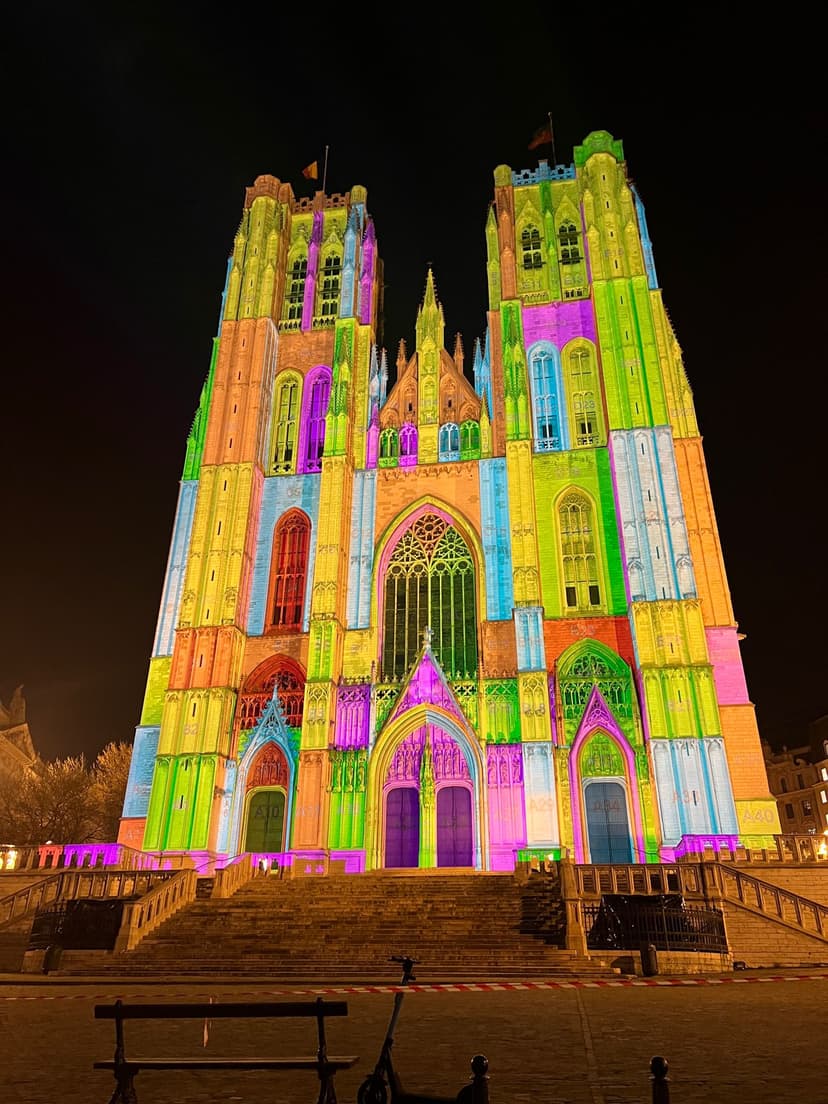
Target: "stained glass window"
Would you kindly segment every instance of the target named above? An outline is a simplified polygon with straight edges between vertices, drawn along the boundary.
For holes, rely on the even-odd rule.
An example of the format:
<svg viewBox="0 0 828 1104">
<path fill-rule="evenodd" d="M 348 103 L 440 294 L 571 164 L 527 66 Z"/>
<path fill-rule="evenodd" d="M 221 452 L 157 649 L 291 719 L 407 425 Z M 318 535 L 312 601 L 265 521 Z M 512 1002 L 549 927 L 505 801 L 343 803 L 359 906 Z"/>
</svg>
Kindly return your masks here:
<svg viewBox="0 0 828 1104">
<path fill-rule="evenodd" d="M 384 582 L 384 617 L 383 672 L 385 678 L 402 677 L 408 673 L 421 647 L 426 626 L 432 629 L 432 650 L 449 678 L 467 678 L 476 676 L 477 652 L 474 564 L 469 549 L 456 529 L 435 514 L 427 513 L 418 518 L 400 539 L 390 559 Z"/>
</svg>

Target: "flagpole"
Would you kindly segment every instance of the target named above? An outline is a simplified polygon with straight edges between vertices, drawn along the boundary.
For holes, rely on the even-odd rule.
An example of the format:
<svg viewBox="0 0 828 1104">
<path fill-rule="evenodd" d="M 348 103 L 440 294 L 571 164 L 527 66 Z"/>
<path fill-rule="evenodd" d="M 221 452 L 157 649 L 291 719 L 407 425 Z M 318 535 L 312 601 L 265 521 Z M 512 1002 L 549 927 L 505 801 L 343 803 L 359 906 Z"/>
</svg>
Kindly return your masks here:
<svg viewBox="0 0 828 1104">
<path fill-rule="evenodd" d="M 325 155 L 323 171 L 323 177 L 322 190 L 324 194 L 326 187 L 326 182 L 328 159 L 328 153 L 329 147 L 327 144 L 325 147 Z"/>
<path fill-rule="evenodd" d="M 552 166 L 554 170 L 557 163 L 556 161 L 555 144 L 554 133 L 552 121 L 552 116 L 551 112 L 548 112 L 549 125 L 552 153 Z"/>
</svg>

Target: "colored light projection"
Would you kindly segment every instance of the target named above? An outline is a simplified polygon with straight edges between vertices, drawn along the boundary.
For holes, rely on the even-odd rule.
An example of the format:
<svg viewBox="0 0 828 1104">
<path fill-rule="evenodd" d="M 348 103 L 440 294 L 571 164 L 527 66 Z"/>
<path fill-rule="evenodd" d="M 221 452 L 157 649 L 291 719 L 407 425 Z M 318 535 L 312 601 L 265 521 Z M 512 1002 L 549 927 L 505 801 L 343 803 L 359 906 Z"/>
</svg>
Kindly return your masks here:
<svg viewBox="0 0 828 1104">
<path fill-rule="evenodd" d="M 240 854 L 321 871 L 340 860 L 348 871 L 382 868 L 510 870 L 521 860 L 569 855 L 579 862 L 626 863 L 666 859 L 778 827 L 744 675 L 692 395 L 658 284 L 642 202 L 628 181 L 621 142 L 598 130 L 575 149 L 572 165 L 494 171 L 494 196 L 485 225 L 489 303 L 486 334 L 474 344 L 470 374 L 460 337 L 449 355 L 434 274 L 428 271 L 411 355 L 400 342 L 392 387 L 386 350 L 380 348 L 382 265 L 365 189 L 305 200 L 273 176 L 259 177 L 248 191 L 225 282 L 219 331 L 189 440 L 120 839 L 155 852 L 183 852 L 220 863 Z"/>
</svg>

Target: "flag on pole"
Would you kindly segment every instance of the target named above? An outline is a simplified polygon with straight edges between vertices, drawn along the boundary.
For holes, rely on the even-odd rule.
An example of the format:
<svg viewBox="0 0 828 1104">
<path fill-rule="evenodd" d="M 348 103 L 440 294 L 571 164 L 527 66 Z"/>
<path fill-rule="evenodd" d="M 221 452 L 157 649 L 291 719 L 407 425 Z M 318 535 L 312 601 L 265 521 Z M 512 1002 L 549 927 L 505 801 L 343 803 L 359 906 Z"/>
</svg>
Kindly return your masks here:
<svg viewBox="0 0 828 1104">
<path fill-rule="evenodd" d="M 302 175 L 307 179 L 318 180 L 318 162 L 314 161 L 302 169 Z"/>
<path fill-rule="evenodd" d="M 544 144 L 553 144 L 554 142 L 551 120 L 536 130 L 528 146 L 528 150 L 532 150 Z"/>
</svg>

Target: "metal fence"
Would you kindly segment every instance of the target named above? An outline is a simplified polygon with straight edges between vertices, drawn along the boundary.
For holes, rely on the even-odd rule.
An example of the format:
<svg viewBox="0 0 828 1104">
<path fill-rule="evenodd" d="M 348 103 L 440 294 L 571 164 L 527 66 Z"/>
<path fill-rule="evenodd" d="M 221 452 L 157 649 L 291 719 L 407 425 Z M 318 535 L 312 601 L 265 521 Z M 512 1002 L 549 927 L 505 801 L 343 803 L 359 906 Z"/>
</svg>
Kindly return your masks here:
<svg viewBox="0 0 828 1104">
<path fill-rule="evenodd" d="M 583 904 L 583 920 L 589 949 L 598 950 L 638 950 L 644 943 L 665 950 L 717 953 L 726 953 L 728 949 L 723 915 L 720 910 L 686 905 L 682 898 L 664 895 L 644 898 L 619 895 L 605 895 L 598 904 Z"/>
</svg>

